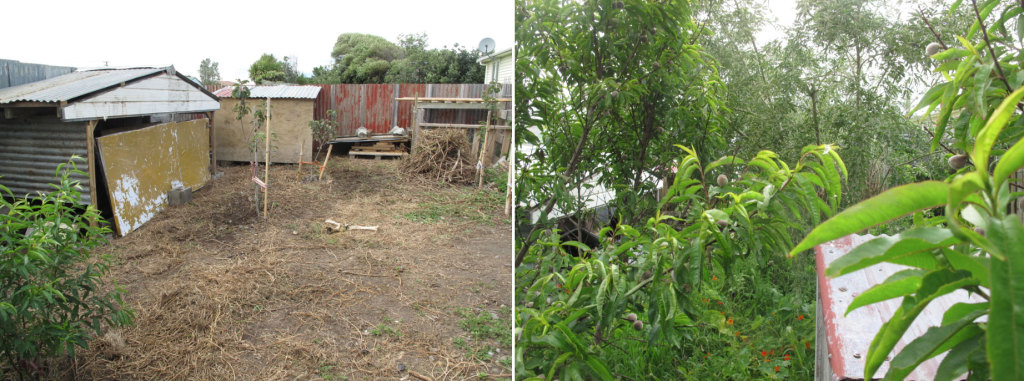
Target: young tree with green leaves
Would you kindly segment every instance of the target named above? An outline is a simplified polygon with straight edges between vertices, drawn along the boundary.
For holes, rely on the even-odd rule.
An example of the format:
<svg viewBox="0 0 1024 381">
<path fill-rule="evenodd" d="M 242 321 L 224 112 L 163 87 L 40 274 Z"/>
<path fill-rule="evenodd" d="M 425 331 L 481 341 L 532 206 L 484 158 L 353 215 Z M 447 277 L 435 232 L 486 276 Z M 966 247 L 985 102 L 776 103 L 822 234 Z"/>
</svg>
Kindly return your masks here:
<svg viewBox="0 0 1024 381">
<path fill-rule="evenodd" d="M 638 222 L 657 208 L 657 182 L 667 177 L 675 156 L 673 144 L 691 145 L 699 154 L 707 154 L 723 144 L 718 129 L 721 85 L 715 68 L 697 42 L 706 30 L 693 22 L 688 2 L 651 3 L 610 1 L 583 2 L 567 1 L 520 1 L 517 5 L 517 116 L 516 133 L 517 145 L 531 144 L 539 148 L 531 154 L 517 153 L 516 164 L 521 173 L 517 182 L 517 219 L 525 222 L 534 211 L 540 214 L 539 227 L 549 224 L 547 216 L 556 208 L 567 215 L 580 211 L 583 202 L 572 194 L 596 182 L 618 193 L 613 205 L 628 223 Z M 518 242 L 517 264 L 541 229 L 536 229 L 525 240 Z"/>
<path fill-rule="evenodd" d="M 271 54 L 263 54 L 259 59 L 250 66 L 249 71 L 250 79 L 256 84 L 261 84 L 265 81 L 284 81 L 286 78 L 285 64 L 278 60 Z"/>
<path fill-rule="evenodd" d="M 101 335 L 103 330 L 131 325 L 135 315 L 122 301 L 123 290 L 114 283 L 112 289 L 105 280 L 112 258 L 108 256 L 93 256 L 92 250 L 105 242 L 104 235 L 111 231 L 102 224 L 100 213 L 93 205 L 83 205 L 81 201 L 81 185 L 70 177 L 74 173 L 84 175 L 74 164 L 80 157 L 72 157 L 68 163 L 59 165 L 55 172 L 55 189 L 36 198 L 16 198 L 9 189 L 0 185 L 0 260 L 0 365 L 0 373 L 11 368 L 22 378 L 27 375 L 34 379 L 49 377 L 41 359 L 75 354 L 76 348 L 85 347 L 94 335 Z"/>
<path fill-rule="evenodd" d="M 219 64 L 218 62 L 214 62 L 209 58 L 207 58 L 203 60 L 202 59 L 199 71 L 200 73 L 200 80 L 203 85 L 210 85 L 215 84 L 221 79 L 218 68 Z"/>
<path fill-rule="evenodd" d="M 952 37 L 938 33 L 925 51 L 945 80 L 929 89 L 915 109 L 926 108 L 926 115 L 937 112 L 932 151 L 948 143 L 968 156 L 954 156 L 949 162 L 957 172 L 943 181 L 927 181 L 896 187 L 851 207 L 815 228 L 789 255 L 794 255 L 816 245 L 900 217 L 914 215 L 914 226 L 891 237 L 881 237 L 857 247 L 831 264 L 825 274 L 836 277 L 883 261 L 911 267 L 856 297 L 851 306 L 862 306 L 893 298 L 903 298 L 900 306 L 874 337 L 865 359 L 865 375 L 871 377 L 891 357 L 885 379 L 903 379 L 925 360 L 946 353 L 937 371 L 937 380 L 951 380 L 966 372 L 970 379 L 1024 380 L 1024 225 L 1020 214 L 1010 214 L 1011 208 L 1023 194 L 1011 175 L 1024 167 L 1024 118 L 1020 117 L 1024 98 L 1021 40 L 1024 32 L 1021 3 L 995 0 L 981 2 L 955 1 L 948 13 L 965 10 L 974 16 L 973 25 Z M 932 327 L 894 355 L 894 345 L 933 300 L 961 289 L 984 299 L 982 303 L 958 303 L 944 313 L 940 327 Z M 923 219 L 920 211 L 939 207 L 944 209 L 941 218 Z"/>
</svg>

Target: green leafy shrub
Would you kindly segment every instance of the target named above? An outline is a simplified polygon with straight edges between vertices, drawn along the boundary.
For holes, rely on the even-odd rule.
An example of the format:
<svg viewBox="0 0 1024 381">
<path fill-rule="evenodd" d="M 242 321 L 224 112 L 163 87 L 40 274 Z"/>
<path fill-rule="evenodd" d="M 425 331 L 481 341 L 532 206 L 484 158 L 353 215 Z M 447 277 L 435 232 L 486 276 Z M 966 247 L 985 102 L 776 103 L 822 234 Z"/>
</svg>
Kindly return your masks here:
<svg viewBox="0 0 1024 381">
<path fill-rule="evenodd" d="M 940 326 L 931 328 L 893 356 L 885 379 L 902 379 L 924 361 L 947 352 L 937 371 L 937 380 L 949 380 L 968 372 L 971 379 L 1024 380 L 1024 226 L 1019 215 L 1009 214 L 1010 206 L 1022 193 L 1012 191 L 1010 175 L 1024 167 L 1024 120 L 1018 113 L 1024 93 L 1020 50 L 1015 43 L 1024 33 L 1020 3 L 992 0 L 979 4 L 972 0 L 969 7 L 976 20 L 966 35 L 956 37 L 960 46 L 949 47 L 942 40 L 928 47 L 946 81 L 933 86 L 924 96 L 915 110 L 927 107 L 926 115 L 938 109 L 932 151 L 947 142 L 969 155 L 971 166 L 961 157 L 949 160 L 956 173 L 945 181 L 927 181 L 896 187 L 853 206 L 815 228 L 793 251 L 791 255 L 838 237 L 907 215 L 914 215 L 915 225 L 891 237 L 880 237 L 866 243 L 833 262 L 827 270 L 828 276 L 838 276 L 884 261 L 913 267 L 894 275 L 853 300 L 851 309 L 889 299 L 902 298 L 901 305 L 875 336 L 866 358 L 865 375 L 874 375 L 893 350 L 896 343 L 932 300 L 960 289 L 984 298 L 984 303 L 958 303 L 945 312 Z M 919 211 L 943 206 L 944 215 L 926 222 Z M 1016 37 L 1008 37 L 1007 27 L 1016 27 Z M 962 2 L 955 2 L 949 12 L 957 12 Z"/>
<path fill-rule="evenodd" d="M 692 149 L 684 147 L 673 182 L 654 215 L 639 229 L 628 225 L 605 229 L 599 234 L 617 236 L 594 249 L 575 241 L 562 242 L 557 231 L 547 231 L 529 251 L 516 274 L 516 375 L 519 379 L 543 375 L 545 379 L 614 378 L 610 369 L 629 373 L 629 377 L 696 378 L 720 376 L 748 378 L 784 374 L 799 378 L 811 378 L 810 367 L 788 370 L 790 362 L 808 357 L 807 341 L 814 325 L 803 317 L 812 313 L 811 304 L 780 293 L 805 266 L 787 274 L 784 255 L 792 245 L 792 236 L 806 228 L 800 221 L 819 221 L 821 215 L 832 215 L 838 210 L 845 167 L 832 145 L 807 146 L 796 166 L 792 168 L 768 150 L 749 160 L 728 156 L 703 166 Z M 698 365 L 713 349 L 721 365 L 746 357 L 751 363 L 734 366 L 736 373 L 716 373 L 727 368 Z M 567 246 L 573 246 L 586 254 L 579 256 L 566 255 Z M 757 303 L 757 309 L 745 309 L 741 303 Z M 793 295 L 813 293 L 812 285 Z M 770 286 L 765 278 L 777 278 L 778 283 Z M 763 359 L 753 355 L 762 349 L 766 351 Z M 780 353 L 769 359 L 767 352 L 776 350 Z M 778 330 L 765 330 L 766 321 Z"/>
<path fill-rule="evenodd" d="M 0 354 L 7 366 L 22 374 L 38 370 L 40 358 L 73 355 L 76 347 L 86 347 L 92 333 L 99 335 L 105 324 L 110 327 L 130 325 L 134 316 L 131 310 L 123 307 L 121 288 L 105 291 L 103 278 L 107 272 L 110 261 L 109 256 L 93 257 L 90 250 L 105 242 L 104 234 L 110 233 L 109 228 L 99 226 L 101 218 L 96 207 L 82 205 L 80 201 L 80 184 L 70 178 L 70 173 L 83 173 L 75 170 L 74 159 L 57 167 L 56 174 L 60 181 L 53 192 L 42 194 L 36 199 L 15 199 L 9 190 L 0 184 L 0 191 L 14 202 L 0 198 L 0 282 Z"/>
</svg>

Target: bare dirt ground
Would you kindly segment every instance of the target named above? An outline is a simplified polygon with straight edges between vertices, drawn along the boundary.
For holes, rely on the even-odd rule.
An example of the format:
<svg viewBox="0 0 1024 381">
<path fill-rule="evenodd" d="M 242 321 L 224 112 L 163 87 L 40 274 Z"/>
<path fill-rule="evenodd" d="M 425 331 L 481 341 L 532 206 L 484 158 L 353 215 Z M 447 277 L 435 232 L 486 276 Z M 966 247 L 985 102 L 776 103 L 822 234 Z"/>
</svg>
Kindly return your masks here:
<svg viewBox="0 0 1024 381">
<path fill-rule="evenodd" d="M 136 312 L 135 326 L 110 332 L 92 342 L 65 371 L 74 379 L 352 379 L 511 379 L 512 234 L 510 220 L 502 214 L 503 195 L 496 190 L 445 185 L 401 174 L 396 162 L 333 158 L 330 163 L 324 182 L 299 181 L 294 165 L 272 166 L 270 199 L 273 204 L 268 223 L 259 218 L 252 203 L 253 189 L 248 166 L 220 167 L 226 174 L 195 193 L 191 204 L 167 209 L 138 230 L 101 248 L 98 253 L 113 255 L 115 263 L 109 275 L 128 292 L 124 302 Z M 348 225 L 379 225 L 379 231 L 326 232 L 323 221 L 330 218 Z"/>
</svg>

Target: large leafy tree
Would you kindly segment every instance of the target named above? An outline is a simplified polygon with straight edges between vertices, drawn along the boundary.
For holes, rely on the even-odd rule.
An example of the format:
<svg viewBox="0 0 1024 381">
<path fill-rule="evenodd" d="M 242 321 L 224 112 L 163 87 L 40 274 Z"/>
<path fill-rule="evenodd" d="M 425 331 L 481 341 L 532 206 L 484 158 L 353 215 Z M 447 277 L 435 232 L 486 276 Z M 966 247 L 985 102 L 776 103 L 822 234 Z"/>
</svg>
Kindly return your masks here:
<svg viewBox="0 0 1024 381">
<path fill-rule="evenodd" d="M 342 83 L 384 83 L 385 77 L 391 66 L 391 62 L 403 57 L 403 51 L 399 46 L 379 36 L 359 33 L 344 33 L 339 36 L 334 46 L 331 55 L 335 58 L 334 71 L 337 75 L 336 79 Z"/>
<path fill-rule="evenodd" d="M 530 143 L 538 148 L 532 153 L 518 153 L 517 166 L 521 171 L 517 184 L 519 221 L 529 221 L 531 212 L 539 214 L 539 226 L 545 226 L 548 214 L 557 207 L 567 215 L 580 210 L 584 200 L 577 195 L 584 188 L 598 184 L 617 191 L 613 205 L 627 222 L 639 220 L 656 208 L 656 191 L 659 180 L 667 176 L 678 151 L 673 144 L 694 146 L 699 156 L 722 144 L 718 128 L 720 82 L 715 68 L 697 42 L 704 29 L 693 23 L 689 3 L 681 1 L 661 3 L 606 1 L 583 2 L 547 0 L 517 3 L 517 144 Z M 532 237 L 520 243 L 520 260 Z"/>
<path fill-rule="evenodd" d="M 259 84 L 265 81 L 284 81 L 286 78 L 285 65 L 271 54 L 263 54 L 259 59 L 250 66 L 249 72 L 250 78 L 255 83 Z"/>
<path fill-rule="evenodd" d="M 404 58 L 393 61 L 386 77 L 387 83 L 482 83 L 484 79 L 484 67 L 476 61 L 481 56 L 478 51 L 460 46 L 456 44 L 453 48 L 427 49 L 427 37 L 424 33 L 399 36 L 399 46 L 403 49 Z"/>
<path fill-rule="evenodd" d="M 219 62 L 213 62 L 209 57 L 201 61 L 199 72 L 200 72 L 200 79 L 201 83 L 205 85 L 209 85 L 214 84 L 221 79 L 218 66 L 219 66 Z"/>
<path fill-rule="evenodd" d="M 847 201 L 856 202 L 893 185 L 916 179 L 942 177 L 942 155 L 929 153 L 925 143 L 930 137 L 918 122 L 906 116 L 908 100 L 930 81 L 924 48 L 934 38 L 919 16 L 936 6 L 929 1 L 913 4 L 923 10 L 912 14 L 897 14 L 883 2 L 866 0 L 799 1 L 796 23 L 781 39 L 760 44 L 755 36 L 767 25 L 763 2 L 746 0 L 704 1 L 700 17 L 712 32 L 702 42 L 717 63 L 728 91 L 724 98 L 725 106 L 733 111 L 726 116 L 723 131 L 730 143 L 729 152 L 748 158 L 764 147 L 772 147 L 786 160 L 795 160 L 807 144 L 837 143 L 842 148 L 852 177 L 859 180 L 849 184 Z M 940 33 L 950 30 L 956 17 L 944 17 L 933 23 Z"/>
</svg>

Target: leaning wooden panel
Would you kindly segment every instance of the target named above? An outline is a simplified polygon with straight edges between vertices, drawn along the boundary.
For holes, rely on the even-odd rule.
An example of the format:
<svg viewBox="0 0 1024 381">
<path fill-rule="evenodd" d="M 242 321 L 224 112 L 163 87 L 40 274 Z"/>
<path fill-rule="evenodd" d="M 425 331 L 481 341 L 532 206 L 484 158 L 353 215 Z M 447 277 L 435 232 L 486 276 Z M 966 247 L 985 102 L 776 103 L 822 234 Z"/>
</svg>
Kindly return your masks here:
<svg viewBox="0 0 1024 381">
<path fill-rule="evenodd" d="M 149 220 L 165 207 L 168 190 L 179 186 L 188 187 L 196 190 L 210 180 L 209 135 L 206 129 L 206 118 L 184 122 L 163 124 L 101 137 L 97 140 L 117 230 L 121 237 L 136 229 Z"/>
</svg>

